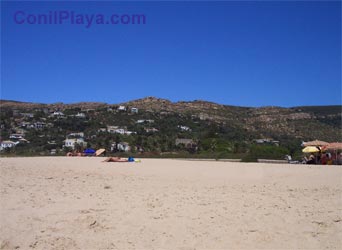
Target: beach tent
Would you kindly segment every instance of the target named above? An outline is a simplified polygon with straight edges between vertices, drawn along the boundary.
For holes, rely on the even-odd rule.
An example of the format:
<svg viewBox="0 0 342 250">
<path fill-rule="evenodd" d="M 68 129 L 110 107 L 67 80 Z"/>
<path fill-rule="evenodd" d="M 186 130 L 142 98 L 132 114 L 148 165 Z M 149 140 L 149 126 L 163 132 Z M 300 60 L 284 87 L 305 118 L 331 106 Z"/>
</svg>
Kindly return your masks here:
<svg viewBox="0 0 342 250">
<path fill-rule="evenodd" d="M 336 142 L 332 143 L 328 143 L 330 144 L 324 146 L 322 149 L 323 151 L 332 150 L 342 150 L 342 143 L 340 142 Z"/>
<path fill-rule="evenodd" d="M 102 154 L 107 150 L 104 149 L 98 149 L 95 154 L 96 156 L 100 156 Z"/>
<path fill-rule="evenodd" d="M 302 151 L 302 152 L 307 153 L 314 153 L 319 152 L 321 151 L 319 147 L 312 146 L 309 146 L 305 147 Z"/>
<path fill-rule="evenodd" d="M 88 148 L 89 149 L 86 149 L 82 152 L 87 156 L 94 155 L 96 151 L 94 149 Z"/>
<path fill-rule="evenodd" d="M 329 144 L 328 142 L 317 140 L 313 140 L 315 141 L 303 142 L 303 146 L 305 147 L 310 146 L 324 146 Z"/>
</svg>

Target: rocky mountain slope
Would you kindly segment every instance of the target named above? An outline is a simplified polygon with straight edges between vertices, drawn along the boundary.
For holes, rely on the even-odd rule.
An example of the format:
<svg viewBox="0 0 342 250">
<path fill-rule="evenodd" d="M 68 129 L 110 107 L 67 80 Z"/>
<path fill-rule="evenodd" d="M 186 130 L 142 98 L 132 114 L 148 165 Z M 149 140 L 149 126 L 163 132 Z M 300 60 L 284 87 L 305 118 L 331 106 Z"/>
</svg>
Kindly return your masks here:
<svg viewBox="0 0 342 250">
<path fill-rule="evenodd" d="M 151 97 L 141 99 L 121 104 L 136 107 L 153 112 L 170 112 L 175 113 L 190 114 L 204 120 L 208 120 L 232 127 L 242 128 L 244 131 L 255 133 L 265 137 L 274 137 L 275 134 L 281 136 L 288 136 L 305 139 L 306 138 L 323 138 L 326 140 L 341 140 L 341 115 L 342 111 L 341 106 L 320 106 L 284 108 L 280 107 L 263 107 L 257 108 L 222 105 L 215 103 L 199 100 L 188 102 L 172 102 L 168 100 Z"/>
<path fill-rule="evenodd" d="M 211 102 L 201 100 L 173 102 L 163 99 L 152 97 L 148 97 L 119 104 L 110 104 L 94 102 L 86 102 L 70 104 L 57 103 L 53 104 L 47 104 L 31 103 L 1 100 L 1 110 L 10 109 L 31 110 L 45 108 L 52 110 L 80 109 L 81 110 L 92 109 L 117 108 L 120 104 L 129 108 L 135 107 L 142 111 L 152 114 L 167 116 L 170 115 L 180 115 L 215 124 L 224 128 L 229 131 L 236 130 L 243 131 L 251 137 L 270 137 L 274 138 L 289 137 L 301 139 L 318 139 L 332 141 L 341 141 L 341 106 L 320 106 L 284 108 L 280 107 L 262 107 L 258 108 L 223 105 Z"/>
</svg>

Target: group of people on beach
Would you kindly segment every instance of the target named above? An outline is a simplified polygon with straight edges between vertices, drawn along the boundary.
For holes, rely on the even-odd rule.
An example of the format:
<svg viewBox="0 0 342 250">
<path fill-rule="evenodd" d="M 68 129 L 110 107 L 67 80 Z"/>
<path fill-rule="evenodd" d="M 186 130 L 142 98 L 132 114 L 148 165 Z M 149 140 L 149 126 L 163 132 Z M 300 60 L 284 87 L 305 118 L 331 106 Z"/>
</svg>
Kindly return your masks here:
<svg viewBox="0 0 342 250">
<path fill-rule="evenodd" d="M 311 164 L 330 165 L 341 165 L 342 163 L 342 153 L 338 154 L 336 153 L 325 152 L 327 153 L 320 152 L 315 154 L 310 154 L 309 158 L 305 156 L 302 163 L 307 164 Z"/>
</svg>

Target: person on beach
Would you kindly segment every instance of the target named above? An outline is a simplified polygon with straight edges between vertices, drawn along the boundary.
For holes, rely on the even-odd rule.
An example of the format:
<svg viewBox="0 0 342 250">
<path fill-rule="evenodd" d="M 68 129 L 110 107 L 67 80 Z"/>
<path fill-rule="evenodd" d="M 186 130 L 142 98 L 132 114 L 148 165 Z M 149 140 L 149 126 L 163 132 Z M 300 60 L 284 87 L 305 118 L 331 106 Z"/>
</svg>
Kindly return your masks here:
<svg viewBox="0 0 342 250">
<path fill-rule="evenodd" d="M 309 157 L 309 160 L 305 163 L 308 164 L 315 164 L 315 157 L 312 153 Z"/>
<path fill-rule="evenodd" d="M 102 162 L 128 162 L 128 160 L 126 159 L 124 159 L 120 157 L 110 157 L 106 159 Z"/>
<path fill-rule="evenodd" d="M 320 164 L 325 165 L 327 164 L 327 154 L 323 154 L 321 157 Z"/>
</svg>

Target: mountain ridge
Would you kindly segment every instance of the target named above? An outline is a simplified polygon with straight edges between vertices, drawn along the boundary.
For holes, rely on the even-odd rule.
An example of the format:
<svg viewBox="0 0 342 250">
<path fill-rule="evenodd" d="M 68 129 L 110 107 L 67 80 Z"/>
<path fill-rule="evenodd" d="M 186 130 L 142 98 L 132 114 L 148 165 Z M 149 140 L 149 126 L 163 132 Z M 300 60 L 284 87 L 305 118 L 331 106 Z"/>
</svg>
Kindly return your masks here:
<svg viewBox="0 0 342 250">
<path fill-rule="evenodd" d="M 216 102 L 199 99 L 188 101 L 183 100 L 177 101 L 172 101 L 164 98 L 160 98 L 152 96 L 145 97 L 122 102 L 114 103 L 101 102 L 93 101 L 84 101 L 69 103 L 60 102 L 50 103 L 33 102 L 25 101 L 10 100 L 6 99 L 0 99 L 0 106 L 20 105 L 41 106 L 41 105 L 52 106 L 58 106 L 63 105 L 67 106 L 88 105 L 86 104 L 93 105 L 122 105 L 126 104 L 126 105 L 135 103 L 144 102 L 160 102 L 172 104 L 185 104 L 194 103 L 212 105 L 223 106 L 227 107 L 248 108 L 256 109 L 269 108 L 281 108 L 286 109 L 306 107 L 332 107 L 341 106 L 340 104 L 328 105 L 305 105 L 286 107 L 273 105 L 257 106 L 259 107 L 250 106 L 246 106 L 226 104 L 216 103 Z"/>
</svg>

